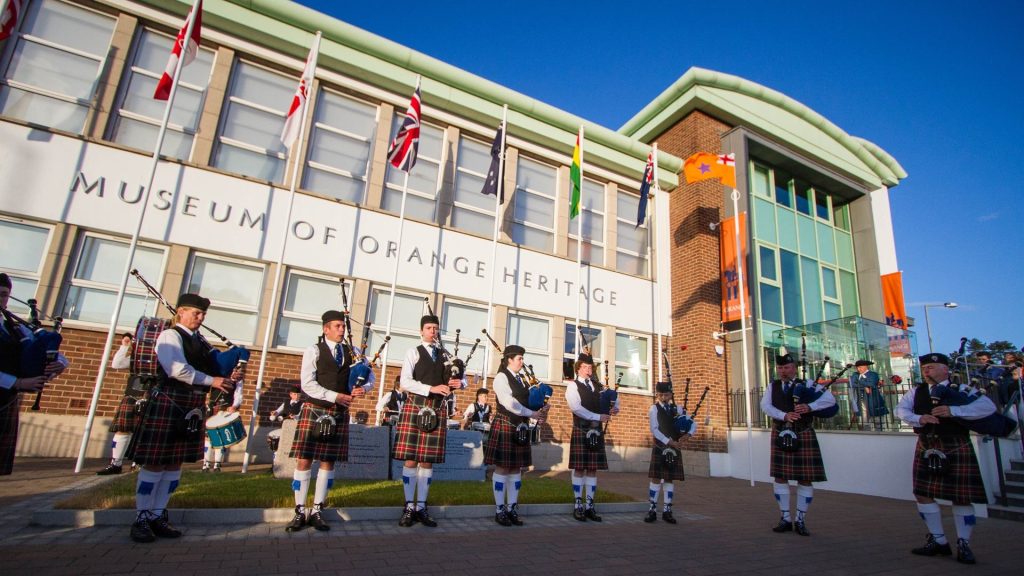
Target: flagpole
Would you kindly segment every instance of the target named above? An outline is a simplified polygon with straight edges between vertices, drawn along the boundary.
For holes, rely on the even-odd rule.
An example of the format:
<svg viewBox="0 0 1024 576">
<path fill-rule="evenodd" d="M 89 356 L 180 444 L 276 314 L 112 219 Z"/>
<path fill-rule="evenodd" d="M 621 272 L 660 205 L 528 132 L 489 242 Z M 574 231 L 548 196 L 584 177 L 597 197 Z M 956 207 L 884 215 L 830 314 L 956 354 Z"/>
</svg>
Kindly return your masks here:
<svg viewBox="0 0 1024 576">
<path fill-rule="evenodd" d="M 582 267 L 581 261 L 582 235 L 582 221 L 584 166 L 584 128 L 581 123 L 578 134 L 580 167 L 579 190 L 580 197 L 579 200 L 577 217 L 577 286 L 578 290 L 575 295 L 576 301 L 576 311 L 575 324 L 576 334 L 575 343 L 576 355 L 578 358 L 580 351 L 579 346 L 581 331 L 580 323 L 581 309 L 581 303 L 580 298 Z M 572 185 L 570 184 L 570 206 L 571 204 Z M 570 217 L 572 218 L 570 207 Z"/>
<path fill-rule="evenodd" d="M 499 164 L 497 188 L 495 196 L 494 222 L 492 239 L 491 268 L 491 273 L 487 311 L 487 329 L 493 330 L 494 280 L 496 275 L 497 261 L 496 256 L 500 221 L 499 215 L 501 200 L 503 194 L 504 176 L 505 148 L 507 137 L 507 121 L 508 105 L 504 104 L 501 127 L 502 135 L 499 151 Z M 491 346 L 485 346 L 484 369 L 484 383 L 486 388 L 486 374 L 490 369 Z"/>
<path fill-rule="evenodd" d="M 739 191 L 733 188 L 731 196 L 733 204 L 734 228 L 736 251 L 736 261 L 740 306 L 742 361 L 742 368 L 745 397 L 745 408 L 747 424 L 748 459 L 749 480 L 752 487 L 755 485 L 753 475 L 752 419 L 751 393 L 749 377 L 746 322 L 745 289 L 743 270 L 743 246 L 741 238 L 739 204 Z"/>
<path fill-rule="evenodd" d="M 412 168 L 411 165 L 405 172 L 403 183 L 398 236 L 390 293 L 388 313 L 385 335 L 390 335 L 392 328 L 398 270 L 401 257 L 401 247 L 403 238 L 406 203 L 409 175 Z M 378 391 L 378 404 L 383 395 L 384 389 L 387 385 L 386 376 L 390 346 L 385 346 L 382 362 L 381 377 L 381 384 Z M 421 76 L 417 75 L 416 92 L 420 89 Z M 380 419 L 380 410 L 377 410 L 376 415 L 378 423 Z M 392 387 L 388 387 L 389 392 Z"/>
<path fill-rule="evenodd" d="M 300 151 L 304 139 L 308 113 L 311 109 L 309 103 L 313 81 L 315 77 L 319 50 L 322 34 L 319 30 L 316 34 L 309 58 L 308 68 L 311 72 L 306 96 L 301 105 L 299 132 L 298 137 L 289 147 L 289 159 L 293 161 L 285 223 L 285 232 L 278 255 L 271 297 L 271 313 L 268 317 L 264 335 L 254 396 L 252 412 L 248 428 L 248 438 L 241 473 L 247 473 L 250 460 L 250 453 L 259 411 L 259 407 L 273 323 L 274 312 L 277 308 L 279 291 L 290 224 L 292 214 L 301 158 L 294 158 L 294 151 Z M 300 84 L 307 80 L 301 77 Z M 306 68 L 301 74 L 306 75 Z"/>
<path fill-rule="evenodd" d="M 664 362 L 657 361 L 662 357 L 663 350 L 662 327 L 663 320 L 661 306 L 660 284 L 662 274 L 669 272 L 658 269 L 658 282 L 654 285 L 652 273 L 652 283 L 655 287 L 655 295 L 654 302 L 656 319 L 654 326 L 657 336 L 658 353 L 655 360 L 659 366 L 659 382 L 664 381 Z M 652 178 L 654 182 L 654 197 L 656 201 L 651 203 L 658 210 L 663 209 L 657 201 L 661 201 L 660 188 L 658 180 L 658 150 L 656 141 L 652 146 Z M 652 256 L 653 236 L 653 226 L 648 224 L 648 245 L 647 250 L 648 266 L 653 266 Z M 649 221 L 653 223 L 653 219 L 648 217 Z"/>
<path fill-rule="evenodd" d="M 149 174 L 129 248 L 107 334 L 103 352 L 100 358 L 99 366 L 75 469 L 76 474 L 82 470 L 98 402 L 112 347 L 129 277 L 138 243 L 144 218 L 160 157 L 160 152 L 165 136 L 181 71 L 185 61 L 185 57 L 196 19 L 198 5 L 203 0 L 194 0 L 182 42 L 181 50 L 176 65 L 169 95 L 158 133 L 155 148 L 152 156 Z"/>
</svg>

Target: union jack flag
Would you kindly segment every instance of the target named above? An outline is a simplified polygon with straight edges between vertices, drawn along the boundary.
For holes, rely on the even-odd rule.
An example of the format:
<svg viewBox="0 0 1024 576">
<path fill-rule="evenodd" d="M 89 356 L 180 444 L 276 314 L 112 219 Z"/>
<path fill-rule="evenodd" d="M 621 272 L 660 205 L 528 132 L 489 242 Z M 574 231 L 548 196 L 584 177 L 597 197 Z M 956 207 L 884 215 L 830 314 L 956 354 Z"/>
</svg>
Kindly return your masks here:
<svg viewBox="0 0 1024 576">
<path fill-rule="evenodd" d="M 646 218 L 648 198 L 653 178 L 654 164 L 653 151 L 649 154 L 640 185 L 640 194 L 638 208 L 637 222 L 635 228 L 643 224 Z"/>
<path fill-rule="evenodd" d="M 388 160 L 394 167 L 410 173 L 416 162 L 420 133 L 421 101 L 420 86 L 418 81 L 404 120 L 388 151 Z"/>
</svg>

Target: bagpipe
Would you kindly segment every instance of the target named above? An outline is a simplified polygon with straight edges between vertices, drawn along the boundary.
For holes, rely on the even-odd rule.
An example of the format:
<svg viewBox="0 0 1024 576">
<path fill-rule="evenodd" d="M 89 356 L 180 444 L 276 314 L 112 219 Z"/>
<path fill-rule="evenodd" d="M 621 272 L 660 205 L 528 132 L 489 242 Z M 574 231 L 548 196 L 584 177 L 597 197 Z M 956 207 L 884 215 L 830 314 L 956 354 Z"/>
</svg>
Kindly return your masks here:
<svg viewBox="0 0 1024 576">
<path fill-rule="evenodd" d="M 524 365 L 520 375 L 526 382 L 528 386 L 528 394 L 526 407 L 534 411 L 539 411 L 547 405 L 553 393 L 553 388 L 549 385 L 538 380 L 531 365 Z M 533 438 L 532 428 L 525 420 L 517 425 L 512 439 L 514 443 L 525 446 L 531 443 Z M 503 355 L 503 350 L 484 328 L 482 332 L 499 354 Z"/>
<path fill-rule="evenodd" d="M 461 380 L 465 377 L 467 366 L 481 341 L 478 338 L 464 361 L 456 356 L 460 341 L 461 329 L 457 329 L 455 344 L 456 354 L 452 354 L 444 345 L 443 341 L 439 336 L 435 338 L 434 344 L 440 353 L 444 361 L 445 373 L 448 379 L 445 384 L 452 379 Z M 440 425 L 440 419 L 435 408 L 429 404 L 420 408 L 416 418 L 416 425 L 421 431 L 429 433 L 437 429 Z M 431 316 L 435 316 L 428 297 L 424 297 L 428 312 Z M 447 401 L 447 395 L 443 400 Z"/>
<path fill-rule="evenodd" d="M 63 339 L 60 333 L 63 321 L 62 317 L 49 317 L 53 322 L 53 330 L 48 330 L 42 327 L 36 299 L 21 300 L 11 296 L 10 298 L 28 306 L 30 315 L 29 320 L 24 320 L 5 308 L 0 308 L 0 312 L 9 322 L 24 327 L 26 331 L 21 331 L 19 367 L 17 377 L 22 378 L 33 378 L 45 375 L 45 370 L 47 365 L 57 360 L 61 343 Z M 38 390 L 31 411 L 39 411 L 42 394 L 42 390 Z"/>
<path fill-rule="evenodd" d="M 817 374 L 812 382 L 800 382 L 795 385 L 793 393 L 794 405 L 799 404 L 809 404 L 817 400 L 847 371 L 855 365 L 852 364 L 846 364 L 841 371 L 831 377 L 830 381 L 826 384 L 822 385 L 818 384 L 827 366 L 829 366 L 830 358 L 826 355 L 822 364 Z M 829 407 L 810 412 L 812 416 L 825 419 L 834 417 L 839 411 L 838 402 Z"/>
<path fill-rule="evenodd" d="M 1007 437 L 1017 428 L 1018 422 L 998 411 L 979 419 L 972 420 L 954 417 L 955 421 L 969 430 L 982 435 L 997 437 Z M 930 394 L 933 406 L 945 405 L 950 406 L 963 406 L 976 401 L 984 395 L 984 391 L 970 387 L 957 387 L 950 386 L 934 386 Z"/>
<path fill-rule="evenodd" d="M 341 288 L 345 326 L 346 342 L 354 357 L 352 366 L 350 367 L 346 393 L 350 394 L 357 388 L 361 387 L 373 379 L 373 364 L 391 337 L 387 337 L 374 358 L 373 362 L 368 361 L 365 353 L 372 323 L 368 322 L 363 325 L 362 340 L 360 348 L 355 348 L 352 337 L 351 316 L 345 285 L 342 281 Z"/>
<path fill-rule="evenodd" d="M 705 387 L 700 398 L 695 406 L 692 414 L 687 413 L 688 392 L 690 381 L 688 377 L 686 384 L 686 392 L 684 395 L 684 402 L 681 410 L 674 420 L 675 430 L 681 434 L 696 435 L 698 426 L 696 421 L 697 415 L 710 389 L 709 385 Z"/>
</svg>

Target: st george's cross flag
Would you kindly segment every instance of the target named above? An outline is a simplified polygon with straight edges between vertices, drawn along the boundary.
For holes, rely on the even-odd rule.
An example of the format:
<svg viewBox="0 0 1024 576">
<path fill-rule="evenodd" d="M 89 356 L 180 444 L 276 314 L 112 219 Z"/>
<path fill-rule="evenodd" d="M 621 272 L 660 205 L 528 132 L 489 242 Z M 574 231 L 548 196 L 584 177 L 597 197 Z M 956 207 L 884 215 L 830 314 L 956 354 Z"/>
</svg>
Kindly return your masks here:
<svg viewBox="0 0 1024 576">
<path fill-rule="evenodd" d="M 314 78 L 320 38 L 318 34 L 308 56 L 298 85 L 289 108 L 280 139 L 286 147 L 291 148 L 299 137 L 303 120 L 303 115 L 308 97 L 308 93 Z"/>
<path fill-rule="evenodd" d="M 9 0 L 0 16 L 0 41 L 5 40 L 12 35 L 22 14 L 25 2 L 21 0 Z"/>
<path fill-rule="evenodd" d="M 184 41 L 193 12 L 191 10 L 178 34 L 166 67 L 159 81 L 154 94 L 154 100 L 168 100 L 169 98 L 179 58 L 183 58 L 183 66 L 187 65 L 193 61 L 197 55 L 200 42 L 201 30 L 202 0 L 199 0 L 196 6 L 195 23 L 192 28 L 187 45 Z M 184 56 L 182 56 L 182 45 L 185 44 Z"/>
</svg>

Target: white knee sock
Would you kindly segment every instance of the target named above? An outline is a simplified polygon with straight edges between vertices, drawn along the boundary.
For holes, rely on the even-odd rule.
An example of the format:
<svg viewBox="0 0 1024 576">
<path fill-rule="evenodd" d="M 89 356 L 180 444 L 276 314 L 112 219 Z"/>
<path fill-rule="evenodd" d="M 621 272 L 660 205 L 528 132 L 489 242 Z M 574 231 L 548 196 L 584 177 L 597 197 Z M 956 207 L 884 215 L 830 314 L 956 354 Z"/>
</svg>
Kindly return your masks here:
<svg viewBox="0 0 1024 576">
<path fill-rule="evenodd" d="M 596 476 L 588 476 L 584 478 L 584 487 L 586 498 L 585 497 L 587 508 L 591 508 L 593 507 L 596 495 L 597 480 Z"/>
<path fill-rule="evenodd" d="M 929 532 L 938 544 L 947 544 L 948 541 L 944 534 L 941 517 L 940 507 L 936 502 L 923 504 L 918 502 L 917 506 L 920 516 L 925 522 Z"/>
<path fill-rule="evenodd" d="M 672 506 L 674 491 L 674 484 L 671 482 L 664 482 L 664 510 L 666 511 Z"/>
<path fill-rule="evenodd" d="M 522 483 L 522 473 L 517 473 L 506 476 L 508 477 L 507 498 L 509 507 L 518 503 L 518 496 Z"/>
<path fill-rule="evenodd" d="M 778 503 L 782 515 L 782 519 L 786 521 L 791 521 L 790 504 L 790 491 L 788 483 L 774 483 L 773 486 L 774 496 Z"/>
<path fill-rule="evenodd" d="M 111 464 L 118 466 L 121 466 L 123 462 L 124 454 L 133 434 L 129 433 L 119 432 L 114 434 L 112 442 L 112 457 Z"/>
<path fill-rule="evenodd" d="M 974 507 L 971 505 L 954 505 L 952 508 L 958 538 L 969 541 L 971 537 L 973 527 L 976 523 L 976 519 L 974 513 Z"/>
<path fill-rule="evenodd" d="M 496 508 L 496 513 L 500 512 L 505 503 L 505 495 L 508 482 L 508 476 L 499 474 L 495 472 L 492 477 L 493 485 L 493 490 Z"/>
<path fill-rule="evenodd" d="M 329 488 L 333 485 L 334 475 L 334 468 L 327 470 L 321 469 L 319 470 L 314 491 L 314 504 L 324 504 L 326 499 Z"/>
<path fill-rule="evenodd" d="M 662 484 L 659 482 L 649 482 L 649 502 L 651 510 L 655 510 L 657 503 L 658 499 L 658 495 Z"/>
<path fill-rule="evenodd" d="M 154 507 L 153 504 L 158 484 L 162 478 L 163 472 L 155 472 L 144 468 L 138 473 L 136 496 L 136 510 L 140 512 L 143 511 L 152 511 Z"/>
<path fill-rule="evenodd" d="M 214 462 L 217 464 L 221 464 L 223 461 L 225 456 L 228 449 L 226 448 L 218 448 L 220 449 L 215 449 L 214 454 Z"/>
<path fill-rule="evenodd" d="M 432 480 L 433 468 L 419 468 L 419 472 L 417 480 L 417 490 L 416 509 L 420 510 L 426 505 L 428 498 L 429 486 Z"/>
<path fill-rule="evenodd" d="M 406 503 L 412 505 L 415 501 L 415 496 L 417 484 L 417 474 L 418 468 L 414 467 L 403 467 L 402 472 L 403 489 Z"/>
<path fill-rule="evenodd" d="M 584 477 L 579 475 L 574 469 L 571 474 L 572 490 L 573 488 L 574 497 L 576 501 L 582 503 L 584 499 L 583 489 Z"/>
<path fill-rule="evenodd" d="M 306 499 L 308 494 L 310 481 L 312 474 L 312 470 L 307 470 L 303 471 L 295 470 L 293 474 L 293 479 L 292 488 L 294 493 L 296 506 L 301 508 L 305 508 Z"/>
<path fill-rule="evenodd" d="M 797 496 L 797 519 L 799 522 L 803 522 L 813 497 L 813 486 L 798 485 L 796 490 Z"/>
<path fill-rule="evenodd" d="M 210 440 L 207 437 L 204 441 L 203 456 L 203 467 L 208 469 L 210 458 L 210 453 L 213 448 Z"/>
<path fill-rule="evenodd" d="M 153 504 L 153 512 L 158 515 L 164 512 L 171 496 L 179 485 L 182 470 L 178 470 L 164 471 L 154 493 Z"/>
</svg>

